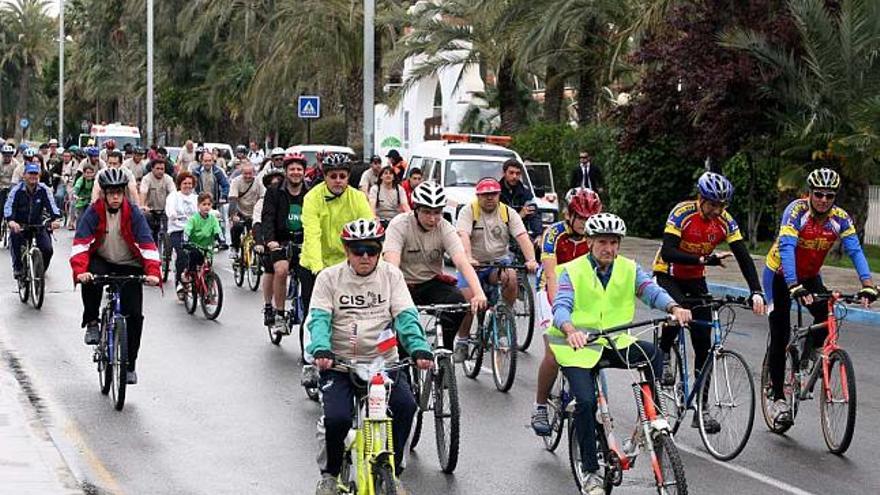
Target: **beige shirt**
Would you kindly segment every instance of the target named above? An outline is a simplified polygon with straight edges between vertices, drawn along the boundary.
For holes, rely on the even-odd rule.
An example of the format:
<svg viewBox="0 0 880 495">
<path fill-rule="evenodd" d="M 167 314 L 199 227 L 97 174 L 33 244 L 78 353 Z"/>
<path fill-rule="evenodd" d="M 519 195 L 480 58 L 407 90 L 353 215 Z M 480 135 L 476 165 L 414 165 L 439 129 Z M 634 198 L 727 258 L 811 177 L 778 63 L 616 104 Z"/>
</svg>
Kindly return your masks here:
<svg viewBox="0 0 880 495">
<path fill-rule="evenodd" d="M 143 160 L 140 162 L 135 162 L 133 158 L 129 158 L 124 161 L 122 165 L 125 168 L 131 171 L 136 180 L 140 180 L 144 177 L 146 165 L 148 164 L 148 160 Z"/>
<path fill-rule="evenodd" d="M 323 310 L 332 314 L 331 351 L 339 357 L 360 362 L 369 362 L 380 355 L 379 345 L 395 335 L 392 326 L 393 318 L 414 305 L 400 269 L 381 260 L 372 274 L 364 277 L 358 276 L 346 261 L 322 270 L 316 279 L 310 307 Z M 397 345 L 393 345 L 381 354 L 387 362 L 395 363 L 398 359 Z"/>
<path fill-rule="evenodd" d="M 472 257 L 481 263 L 489 263 L 496 262 L 509 255 L 509 245 L 511 238 L 515 238 L 522 233 L 526 233 L 526 229 L 520 216 L 515 210 L 501 203 L 492 214 L 481 210 L 478 221 L 474 224 L 474 217 L 471 204 L 467 204 L 461 209 L 456 226 L 458 232 L 470 235 Z M 501 219 L 500 208 L 506 208 L 509 216 L 507 226 Z"/>
<path fill-rule="evenodd" d="M 244 181 L 243 177 L 239 176 L 231 181 L 228 198 L 238 198 L 238 209 L 245 215 L 249 217 L 253 217 L 254 209 L 256 203 L 264 194 L 264 188 L 261 181 L 254 180 L 249 184 Z"/>
<path fill-rule="evenodd" d="M 192 152 L 189 152 L 185 146 L 179 152 L 176 163 L 180 167 L 180 170 L 188 170 L 190 164 L 195 162 L 195 147 Z"/>
<path fill-rule="evenodd" d="M 366 193 L 374 186 L 378 178 L 374 173 L 372 167 L 371 167 L 364 171 L 361 176 L 359 183 L 359 189 Z"/>
<path fill-rule="evenodd" d="M 387 221 L 392 219 L 400 213 L 401 204 L 407 201 L 407 196 L 405 190 L 399 185 L 394 188 L 389 188 L 377 185 L 373 185 L 370 190 L 368 197 L 370 204 L 374 209 L 379 218 Z"/>
<path fill-rule="evenodd" d="M 140 193 L 146 196 L 146 205 L 149 210 L 163 210 L 164 212 L 167 197 L 176 190 L 173 179 L 168 174 L 163 174 L 162 179 L 157 179 L 153 173 L 150 173 L 145 175 L 140 184 Z"/>
<path fill-rule="evenodd" d="M 98 255 L 110 263 L 124 265 L 137 266 L 141 266 L 141 264 L 132 253 L 128 245 L 122 235 L 120 222 L 121 212 L 111 213 L 108 211 L 106 216 L 107 218 L 107 233 L 97 251 Z"/>
<path fill-rule="evenodd" d="M 384 247 L 384 252 L 395 252 L 400 254 L 400 268 L 403 273 L 407 284 L 417 284 L 430 280 L 443 271 L 443 252 L 453 256 L 463 251 L 463 246 L 461 240 L 452 224 L 445 219 L 441 219 L 437 226 L 430 232 L 423 230 L 418 224 L 414 211 L 396 216 L 388 225 Z"/>
</svg>

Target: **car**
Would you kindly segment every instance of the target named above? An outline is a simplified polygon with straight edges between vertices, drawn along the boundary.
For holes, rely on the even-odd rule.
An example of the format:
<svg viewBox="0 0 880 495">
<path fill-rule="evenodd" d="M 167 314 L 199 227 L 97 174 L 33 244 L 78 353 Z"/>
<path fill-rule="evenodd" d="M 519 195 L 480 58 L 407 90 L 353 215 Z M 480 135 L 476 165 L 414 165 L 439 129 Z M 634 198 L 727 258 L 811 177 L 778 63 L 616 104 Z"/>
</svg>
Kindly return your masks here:
<svg viewBox="0 0 880 495">
<path fill-rule="evenodd" d="M 141 135 L 138 127 L 125 125 L 115 121 L 114 123 L 104 125 L 92 124 L 89 134 L 80 134 L 78 143 L 81 148 L 92 145 L 102 148 L 108 140 L 113 139 L 116 144 L 116 149 L 122 149 L 127 145 L 140 146 L 142 143 Z"/>
<path fill-rule="evenodd" d="M 234 155 L 233 149 L 231 145 L 223 143 L 204 143 L 204 147 L 209 150 L 217 150 L 219 153 L 219 157 L 221 157 L 228 162 L 228 161 L 232 159 Z"/>
<path fill-rule="evenodd" d="M 444 217 L 454 224 L 462 207 L 471 203 L 475 198 L 475 185 L 481 178 L 492 177 L 500 180 L 503 174 L 502 166 L 504 162 L 512 158 L 523 164 L 522 158 L 514 151 L 504 146 L 510 142 L 510 138 L 505 136 L 488 136 L 469 134 L 442 134 L 440 140 L 426 141 L 415 146 L 408 161 L 408 173 L 415 168 L 421 169 L 424 179 L 444 186 L 448 198 L 447 206 L 444 210 Z M 556 196 L 534 186 L 527 167 L 522 176 L 523 184 L 533 192 L 543 225 L 547 225 L 556 221 L 559 211 L 559 206 Z"/>
<path fill-rule="evenodd" d="M 353 159 L 355 159 L 355 153 L 352 148 L 345 146 L 332 145 L 314 144 L 301 144 L 299 145 L 291 146 L 285 150 L 285 153 L 299 153 L 304 155 L 308 163 L 307 166 L 312 167 L 317 164 L 317 153 L 343 153 L 347 154 Z"/>
</svg>

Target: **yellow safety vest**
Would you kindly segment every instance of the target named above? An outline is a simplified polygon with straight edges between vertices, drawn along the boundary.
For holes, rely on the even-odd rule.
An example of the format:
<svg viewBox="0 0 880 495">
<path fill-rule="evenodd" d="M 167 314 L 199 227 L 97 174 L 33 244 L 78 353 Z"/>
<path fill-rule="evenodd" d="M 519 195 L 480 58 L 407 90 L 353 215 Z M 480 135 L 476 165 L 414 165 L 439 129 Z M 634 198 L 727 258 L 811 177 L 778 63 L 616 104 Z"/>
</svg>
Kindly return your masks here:
<svg viewBox="0 0 880 495">
<path fill-rule="evenodd" d="M 568 274 L 574 289 L 574 307 L 572 313 L 572 324 L 579 330 L 594 333 L 613 327 L 631 323 L 635 313 L 635 299 L 636 263 L 630 259 L 620 256 L 615 259 L 607 287 L 603 287 L 588 256 L 583 256 L 561 266 Z M 601 338 L 590 345 L 578 350 L 573 349 L 567 342 L 564 332 L 552 325 L 546 332 L 550 346 L 560 367 L 594 368 L 599 361 L 604 348 L 610 348 L 607 338 Z M 614 337 L 615 347 L 622 349 L 632 344 L 638 340 L 626 333 L 619 333 Z"/>
</svg>

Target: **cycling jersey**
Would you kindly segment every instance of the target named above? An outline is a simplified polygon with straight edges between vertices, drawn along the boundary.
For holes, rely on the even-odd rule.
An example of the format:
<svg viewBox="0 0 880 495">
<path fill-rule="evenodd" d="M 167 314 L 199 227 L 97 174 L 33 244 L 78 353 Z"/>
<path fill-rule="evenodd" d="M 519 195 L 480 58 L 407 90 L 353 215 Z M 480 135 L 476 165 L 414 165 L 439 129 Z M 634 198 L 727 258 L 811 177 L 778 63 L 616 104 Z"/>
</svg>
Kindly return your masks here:
<svg viewBox="0 0 880 495">
<path fill-rule="evenodd" d="M 332 194 L 325 183 L 321 183 L 310 190 L 306 195 L 303 202 L 302 222 L 304 229 L 304 237 L 302 253 L 300 259 L 301 265 L 316 273 L 327 267 L 345 260 L 345 254 L 340 236 L 344 224 L 363 217 L 369 219 L 374 217 L 366 196 L 360 191 L 349 186 L 338 197 Z"/>
<path fill-rule="evenodd" d="M 555 258 L 558 265 L 566 263 L 589 252 L 589 247 L 585 236 L 577 237 L 566 221 L 561 221 L 551 225 L 544 234 L 542 242 L 542 249 L 541 260 L 549 258 Z"/>
<path fill-rule="evenodd" d="M 871 279 L 871 273 L 858 239 L 854 225 L 848 214 L 840 207 L 834 205 L 827 215 L 820 218 L 815 216 L 810 207 L 809 199 L 799 199 L 790 203 L 783 214 L 777 238 L 767 255 L 766 262 L 767 268 L 774 272 L 782 271 L 787 285 L 792 286 L 803 280 L 818 276 L 827 254 L 836 241 L 840 239 L 844 249 L 852 260 L 861 281 Z"/>
<path fill-rule="evenodd" d="M 711 254 L 717 246 L 723 242 L 731 243 L 742 240 L 742 235 L 737 223 L 725 209 L 719 217 L 712 219 L 707 219 L 701 214 L 698 200 L 689 200 L 678 204 L 669 215 L 664 232 L 682 238 L 678 249 L 687 254 L 698 256 L 705 256 Z M 659 249 L 655 257 L 653 269 L 655 273 L 665 273 L 679 279 L 696 279 L 704 277 L 705 270 L 703 265 L 689 265 L 665 262 Z"/>
</svg>

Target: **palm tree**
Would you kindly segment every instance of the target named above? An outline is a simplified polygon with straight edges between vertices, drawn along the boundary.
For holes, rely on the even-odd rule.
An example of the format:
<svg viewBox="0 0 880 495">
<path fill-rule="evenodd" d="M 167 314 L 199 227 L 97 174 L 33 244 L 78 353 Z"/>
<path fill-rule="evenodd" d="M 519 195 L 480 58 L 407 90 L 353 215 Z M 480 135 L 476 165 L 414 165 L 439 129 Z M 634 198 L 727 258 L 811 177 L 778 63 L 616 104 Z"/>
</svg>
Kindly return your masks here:
<svg viewBox="0 0 880 495">
<path fill-rule="evenodd" d="M 750 31 L 736 31 L 724 37 L 724 44 L 747 51 L 767 68 L 780 74 L 776 84 L 766 90 L 774 91 L 782 103 L 782 108 L 773 114 L 788 140 L 785 153 L 800 160 L 834 164 L 839 167 L 844 179 L 842 201 L 855 218 L 858 230 L 862 231 L 867 215 L 867 187 L 880 152 L 880 97 L 880 60 L 876 57 L 880 49 L 880 3 L 873 0 L 840 0 L 833 8 L 824 0 L 788 0 L 788 8 L 800 37 L 801 49 L 796 53 L 770 44 L 764 36 Z M 802 180 L 805 170 L 798 174 Z"/>
<path fill-rule="evenodd" d="M 16 65 L 19 70 L 17 85 L 18 94 L 15 122 L 29 115 L 32 79 L 40 70 L 43 63 L 52 55 L 53 39 L 55 22 L 47 13 L 49 2 L 45 0 L 16 0 L 5 3 L 2 11 L 8 31 L 8 41 L 0 65 L 10 62 Z M 22 130 L 16 125 L 16 139 L 21 140 Z"/>
</svg>

